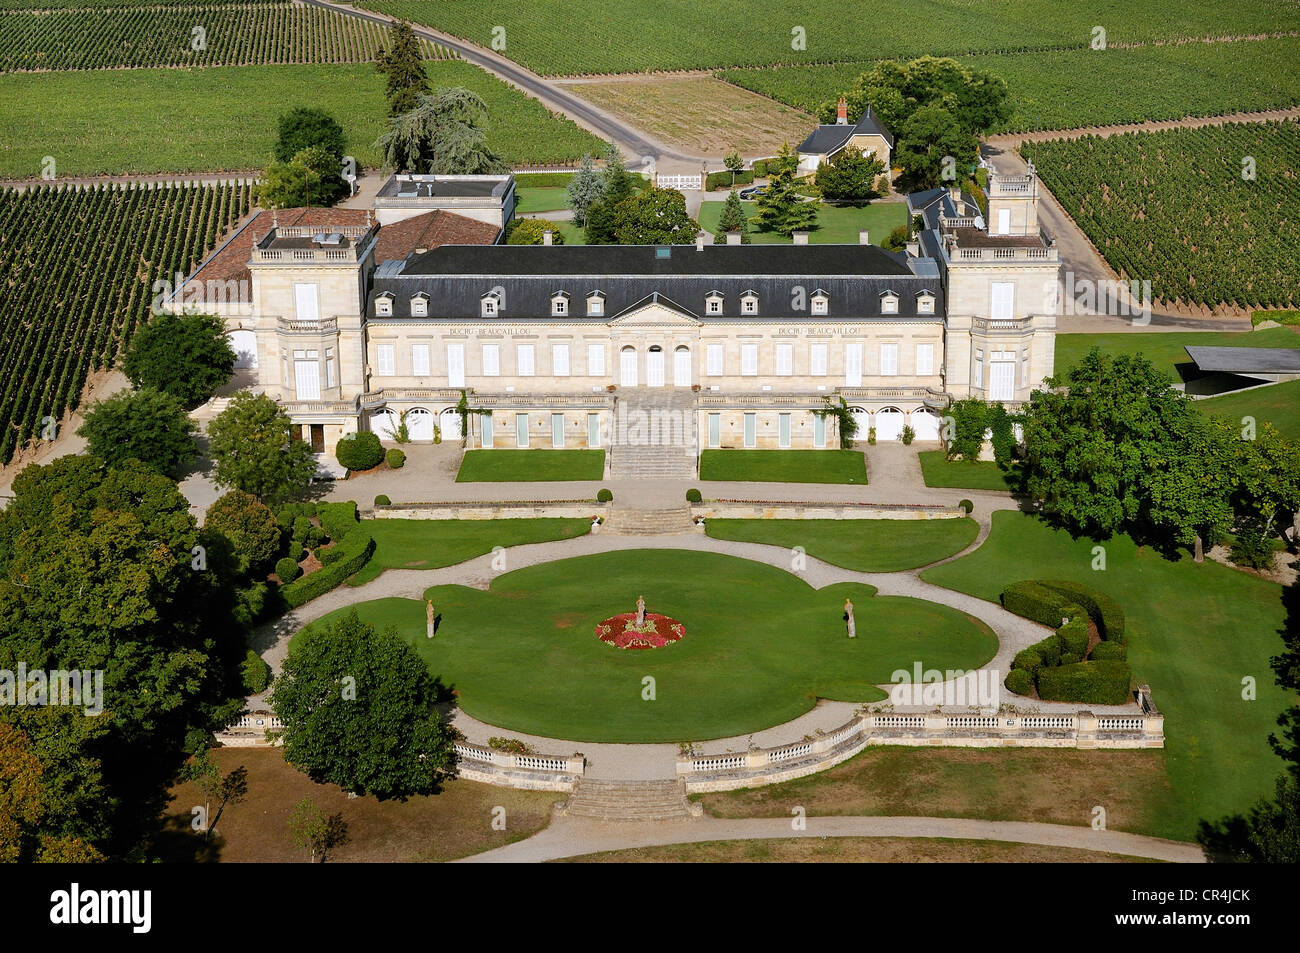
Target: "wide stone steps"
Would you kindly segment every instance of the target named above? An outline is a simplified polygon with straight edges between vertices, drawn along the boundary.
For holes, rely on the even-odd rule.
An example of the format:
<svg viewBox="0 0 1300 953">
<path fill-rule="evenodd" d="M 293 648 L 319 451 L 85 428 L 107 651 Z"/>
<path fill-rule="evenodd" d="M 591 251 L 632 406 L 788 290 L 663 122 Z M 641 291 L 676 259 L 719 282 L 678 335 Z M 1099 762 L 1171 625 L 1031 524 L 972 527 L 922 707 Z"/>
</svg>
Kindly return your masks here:
<svg viewBox="0 0 1300 953">
<path fill-rule="evenodd" d="M 582 778 L 576 782 L 574 789 L 559 809 L 564 815 L 612 821 L 649 821 L 681 819 L 699 815 L 700 811 L 687 800 L 684 781 L 680 780 L 646 781 L 619 781 Z"/>
<path fill-rule="evenodd" d="M 684 504 L 679 507 L 640 510 L 632 509 L 615 509 L 610 512 L 601 528 L 601 532 L 616 535 L 663 535 L 683 533 L 693 531 L 694 525 L 689 505 Z"/>
<path fill-rule="evenodd" d="M 620 395 L 610 459 L 611 477 L 621 479 L 692 479 L 696 474 L 697 426 L 695 411 L 697 398 L 691 392 L 671 389 L 641 388 L 627 391 Z"/>
</svg>

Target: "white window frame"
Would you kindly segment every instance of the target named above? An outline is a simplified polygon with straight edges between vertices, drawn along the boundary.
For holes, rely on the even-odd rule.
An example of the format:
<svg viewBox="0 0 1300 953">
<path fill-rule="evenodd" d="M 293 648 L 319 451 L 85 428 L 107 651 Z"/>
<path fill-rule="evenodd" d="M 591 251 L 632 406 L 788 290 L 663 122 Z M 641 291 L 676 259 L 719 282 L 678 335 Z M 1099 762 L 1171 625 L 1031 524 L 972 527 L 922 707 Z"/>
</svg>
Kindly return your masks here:
<svg viewBox="0 0 1300 953">
<path fill-rule="evenodd" d="M 427 377 L 431 375 L 431 369 L 430 348 L 428 344 L 412 344 L 411 349 L 411 360 L 412 376 L 419 377 Z"/>
<path fill-rule="evenodd" d="M 395 363 L 395 345 L 390 343 L 377 343 L 376 348 L 376 375 L 386 377 L 395 376 L 396 372 Z"/>
<path fill-rule="evenodd" d="M 589 344 L 587 357 L 588 371 L 588 376 L 597 377 L 602 377 L 606 375 L 606 348 L 604 344 Z"/>
<path fill-rule="evenodd" d="M 725 367 L 725 348 L 723 344 L 709 343 L 706 347 L 706 376 L 723 376 Z"/>
<path fill-rule="evenodd" d="M 917 343 L 915 352 L 916 376 L 932 376 L 934 372 L 934 345 L 930 343 Z"/>
<path fill-rule="evenodd" d="M 742 343 L 741 348 L 741 376 L 758 376 L 758 345 L 755 343 Z"/>
<path fill-rule="evenodd" d="M 827 315 L 829 300 L 827 296 L 823 294 L 815 294 L 810 301 L 812 315 Z"/>
<path fill-rule="evenodd" d="M 1011 319 L 1014 314 L 1015 290 L 1015 282 L 990 282 L 990 318 L 1002 320 Z"/>
<path fill-rule="evenodd" d="M 881 314 L 898 314 L 898 298 L 893 295 L 887 295 L 881 298 Z"/>
<path fill-rule="evenodd" d="M 780 413 L 778 416 L 778 448 L 783 449 L 789 449 L 792 444 L 792 436 L 793 422 L 791 413 Z"/>
<path fill-rule="evenodd" d="M 482 376 L 500 377 L 500 348 L 498 344 L 488 344 L 484 343 L 481 348 Z"/>
<path fill-rule="evenodd" d="M 983 361 L 984 353 L 982 349 L 976 349 L 975 353 L 974 372 L 974 387 L 983 387 Z"/>
<path fill-rule="evenodd" d="M 810 345 L 810 376 L 825 377 L 828 373 L 828 344 L 821 342 L 815 342 Z"/>
<path fill-rule="evenodd" d="M 531 377 L 536 375 L 535 352 L 534 344 L 518 344 L 516 350 L 516 374 L 520 377 Z"/>
<path fill-rule="evenodd" d="M 481 297 L 481 316 L 486 317 L 496 317 L 499 313 L 499 301 L 498 296 L 492 294 Z"/>
<path fill-rule="evenodd" d="M 553 296 L 551 300 L 552 305 L 551 316 L 568 316 L 568 298 L 563 294 Z"/>
<path fill-rule="evenodd" d="M 375 301 L 376 316 L 391 316 L 393 312 L 393 299 L 391 295 L 385 293 L 378 296 Z"/>
<path fill-rule="evenodd" d="M 551 346 L 552 375 L 558 377 L 565 377 L 570 376 L 569 344 L 565 343 L 556 343 Z"/>
<path fill-rule="evenodd" d="M 319 321 L 319 288 L 317 284 L 306 282 L 295 282 L 293 286 L 294 292 L 295 318 L 300 321 Z M 389 303 L 389 313 L 391 313 L 391 296 L 387 299 Z M 305 300 L 310 305 L 304 309 Z"/>
<path fill-rule="evenodd" d="M 337 386 L 337 366 L 333 348 L 327 348 L 325 352 L 326 373 L 327 387 L 330 388 Z"/>
<path fill-rule="evenodd" d="M 794 345 L 789 343 L 777 343 L 776 348 L 776 376 L 794 376 Z"/>
<path fill-rule="evenodd" d="M 879 372 L 881 376 L 897 376 L 899 372 L 898 366 L 899 362 L 899 345 L 895 342 L 883 342 L 880 346 L 880 368 Z"/>
<path fill-rule="evenodd" d="M 863 346 L 861 341 L 847 341 L 845 345 L 844 358 L 845 386 L 856 387 L 862 386 L 863 370 Z"/>
<path fill-rule="evenodd" d="M 428 313 L 428 300 L 427 296 L 420 294 L 411 297 L 410 305 L 412 317 L 427 317 Z"/>
<path fill-rule="evenodd" d="M 709 413 L 707 417 L 707 439 L 709 448 L 721 448 L 721 413 Z"/>
<path fill-rule="evenodd" d="M 758 300 L 757 295 L 748 294 L 741 297 L 742 309 L 742 314 L 747 315 L 758 315 Z"/>
<path fill-rule="evenodd" d="M 448 386 L 453 388 L 464 387 L 465 383 L 466 364 L 465 359 L 465 345 L 461 342 L 451 342 L 446 345 L 446 351 L 448 382 Z"/>
<path fill-rule="evenodd" d="M 918 298 L 918 314 L 933 314 L 935 301 L 934 297 L 929 295 L 923 295 Z"/>
<path fill-rule="evenodd" d="M 706 296 L 706 314 L 713 315 L 719 315 L 723 313 L 723 300 L 722 296 L 716 295 Z"/>
<path fill-rule="evenodd" d="M 603 316 L 604 312 L 603 297 L 599 295 L 590 295 L 587 299 L 587 314 L 590 316 Z"/>
</svg>

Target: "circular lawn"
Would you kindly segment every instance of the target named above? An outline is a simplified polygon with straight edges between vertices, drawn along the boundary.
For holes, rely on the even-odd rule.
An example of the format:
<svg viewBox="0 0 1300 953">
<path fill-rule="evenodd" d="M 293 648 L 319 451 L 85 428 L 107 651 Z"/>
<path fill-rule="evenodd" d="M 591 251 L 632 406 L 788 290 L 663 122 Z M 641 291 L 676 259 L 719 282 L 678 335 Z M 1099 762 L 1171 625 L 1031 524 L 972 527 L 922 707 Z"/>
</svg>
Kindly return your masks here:
<svg viewBox="0 0 1300 953">
<path fill-rule="evenodd" d="M 426 592 L 441 619 L 435 639 L 427 639 L 424 602 L 388 597 L 348 607 L 379 630 L 391 625 L 426 659 L 433 673 L 456 692 L 463 711 L 489 724 L 543 736 L 589 742 L 683 742 L 742 735 L 789 721 L 812 708 L 818 698 L 864 703 L 885 697 L 877 687 L 900 668 L 974 669 L 988 662 L 997 650 L 997 637 L 980 621 L 949 607 L 916 599 L 876 595 L 872 586 L 844 583 L 815 590 L 791 573 L 736 557 L 683 551 L 637 550 L 561 560 L 502 574 L 487 591 L 457 586 L 434 587 Z M 644 595 L 648 611 L 682 621 L 686 636 L 660 648 L 628 652 L 600 640 L 594 630 L 603 619 L 634 610 L 638 595 Z M 847 639 L 842 608 L 847 597 L 854 602 L 857 639 Z M 297 639 L 330 622 L 337 612 L 309 625 Z"/>
</svg>

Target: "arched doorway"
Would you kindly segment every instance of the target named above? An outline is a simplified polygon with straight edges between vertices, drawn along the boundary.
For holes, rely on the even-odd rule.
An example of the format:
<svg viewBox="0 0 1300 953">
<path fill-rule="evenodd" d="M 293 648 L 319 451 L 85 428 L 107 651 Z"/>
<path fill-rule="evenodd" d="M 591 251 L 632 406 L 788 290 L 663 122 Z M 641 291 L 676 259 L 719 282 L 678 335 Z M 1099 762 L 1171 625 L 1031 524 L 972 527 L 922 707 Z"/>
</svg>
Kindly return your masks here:
<svg viewBox="0 0 1300 953">
<path fill-rule="evenodd" d="M 631 346 L 624 346 L 620 352 L 620 386 L 627 387 L 636 387 L 638 382 L 637 365 L 637 356 L 635 348 Z"/>
<path fill-rule="evenodd" d="M 375 434 L 382 440 L 396 440 L 397 430 L 400 424 L 399 414 L 391 410 L 383 410 L 372 413 L 370 417 L 370 431 Z"/>
<path fill-rule="evenodd" d="M 851 407 L 850 412 L 854 420 L 857 424 L 857 428 L 854 436 L 854 441 L 867 441 L 869 429 L 872 426 L 870 413 L 863 408 L 859 407 Z"/>
<path fill-rule="evenodd" d="M 253 331 L 241 329 L 229 332 L 227 336 L 230 344 L 236 355 L 235 368 L 258 368 L 258 360 L 256 338 Z"/>
<path fill-rule="evenodd" d="M 921 441 L 939 441 L 940 420 L 938 414 L 931 409 L 923 407 L 915 410 L 911 413 L 910 423 L 915 435 L 914 439 Z"/>
<path fill-rule="evenodd" d="M 454 408 L 443 409 L 439 416 L 439 429 L 443 440 L 461 440 L 462 421 L 459 412 Z"/>
<path fill-rule="evenodd" d="M 674 387 L 690 387 L 692 383 L 691 353 L 689 348 L 683 345 L 676 348 L 674 352 Z"/>
<path fill-rule="evenodd" d="M 663 348 L 658 345 L 652 345 L 649 349 L 647 357 L 647 387 L 663 387 L 665 380 L 665 360 Z"/>
<path fill-rule="evenodd" d="M 896 441 L 901 439 L 905 418 L 903 411 L 895 407 L 887 407 L 875 413 L 875 421 L 877 441 L 891 440 Z"/>
<path fill-rule="evenodd" d="M 428 409 L 417 407 L 407 411 L 406 420 L 409 436 L 412 441 L 432 442 L 434 435 L 434 416 Z"/>
</svg>

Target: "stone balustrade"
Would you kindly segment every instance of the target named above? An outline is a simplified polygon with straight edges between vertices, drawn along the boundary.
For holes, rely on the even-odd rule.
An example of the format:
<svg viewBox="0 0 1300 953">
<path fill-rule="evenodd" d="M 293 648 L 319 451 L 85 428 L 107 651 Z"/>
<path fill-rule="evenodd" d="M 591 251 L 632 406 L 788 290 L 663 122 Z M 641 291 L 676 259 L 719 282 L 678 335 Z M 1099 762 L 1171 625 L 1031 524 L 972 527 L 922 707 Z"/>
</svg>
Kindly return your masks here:
<svg viewBox="0 0 1300 953">
<path fill-rule="evenodd" d="M 594 516 L 605 516 L 610 505 L 591 500 L 578 500 L 471 502 L 425 502 L 376 505 L 370 515 L 377 519 L 457 520 L 486 520 L 532 518 L 590 519 Z"/>
<path fill-rule="evenodd" d="M 575 781 L 585 773 L 585 757 L 581 752 L 566 756 L 530 753 L 514 753 L 458 740 L 454 745 L 458 766 L 458 775 L 466 779 L 516 788 L 530 790 L 571 791 Z"/>
<path fill-rule="evenodd" d="M 691 514 L 694 519 L 799 519 L 901 520 L 957 519 L 966 515 L 964 510 L 955 505 L 917 504 L 853 503 L 743 500 L 707 500 L 691 506 Z"/>
</svg>

